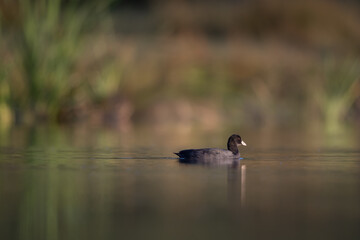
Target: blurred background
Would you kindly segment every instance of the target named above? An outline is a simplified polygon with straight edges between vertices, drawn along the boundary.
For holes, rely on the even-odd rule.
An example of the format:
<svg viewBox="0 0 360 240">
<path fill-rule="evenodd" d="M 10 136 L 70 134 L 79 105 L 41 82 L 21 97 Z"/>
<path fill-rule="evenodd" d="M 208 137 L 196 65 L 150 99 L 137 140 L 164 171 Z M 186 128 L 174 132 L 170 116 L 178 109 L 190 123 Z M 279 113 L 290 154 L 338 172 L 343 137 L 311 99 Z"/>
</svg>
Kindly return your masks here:
<svg viewBox="0 0 360 240">
<path fill-rule="evenodd" d="M 302 239 L 359 239 L 360 213 L 359 151 L 360 141 L 360 1 L 351 0 L 110 0 L 0 0 L 0 239 L 91 239 L 113 239 L 122 236 L 133 239 L 247 239 Z M 239 133 L 248 146 L 240 149 L 243 158 L 235 168 L 214 168 L 180 164 L 173 153 L 186 148 L 224 147 L 231 133 Z"/>
<path fill-rule="evenodd" d="M 5 133 L 16 127 L 41 125 L 72 126 L 76 128 L 103 127 L 128 132 L 140 126 L 149 127 L 156 130 L 189 133 L 195 129 L 207 131 L 226 127 L 236 129 L 279 129 L 284 127 L 332 132 L 348 129 L 358 131 L 360 120 L 360 13 L 360 5 L 358 1 L 305 0 L 300 2 L 276 0 L 226 0 L 220 1 L 144 0 L 0 0 L 0 132 Z"/>
</svg>

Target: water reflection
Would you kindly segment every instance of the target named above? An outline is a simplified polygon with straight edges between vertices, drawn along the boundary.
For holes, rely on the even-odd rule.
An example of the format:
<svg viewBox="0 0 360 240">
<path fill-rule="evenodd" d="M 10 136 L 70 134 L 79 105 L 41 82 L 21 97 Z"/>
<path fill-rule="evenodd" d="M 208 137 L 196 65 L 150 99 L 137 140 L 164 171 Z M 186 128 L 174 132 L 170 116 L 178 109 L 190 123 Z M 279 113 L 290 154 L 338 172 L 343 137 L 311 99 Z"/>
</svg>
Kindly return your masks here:
<svg viewBox="0 0 360 240">
<path fill-rule="evenodd" d="M 246 207 L 245 206 L 246 196 L 246 165 L 238 162 L 238 163 L 234 164 L 230 167 L 228 169 L 227 185 L 228 189 L 228 196 L 229 206 L 233 206 L 233 210 L 239 211 L 236 206 L 240 206 L 242 208 Z"/>
<path fill-rule="evenodd" d="M 150 148 L 123 149 L 117 148 L 46 148 L 34 147 L 26 148 L 0 148 L 0 239 L 110 239 L 114 238 L 151 239 L 184 239 L 196 236 L 199 239 L 237 238 L 248 239 L 256 239 L 270 237 L 278 239 L 304 239 L 313 237 L 327 239 L 334 239 L 343 236 L 349 239 L 357 239 L 360 235 L 358 228 L 360 221 L 360 178 L 360 150 L 341 150 L 335 149 L 314 152 L 291 149 L 274 149 L 270 150 L 250 149 L 246 151 L 246 158 L 229 165 L 212 166 L 179 164 L 178 159 L 165 157 L 171 155 L 171 151 L 162 151 Z"/>
<path fill-rule="evenodd" d="M 246 192 L 246 165 L 242 165 L 241 168 L 241 206 L 243 207 L 245 206 Z"/>
</svg>

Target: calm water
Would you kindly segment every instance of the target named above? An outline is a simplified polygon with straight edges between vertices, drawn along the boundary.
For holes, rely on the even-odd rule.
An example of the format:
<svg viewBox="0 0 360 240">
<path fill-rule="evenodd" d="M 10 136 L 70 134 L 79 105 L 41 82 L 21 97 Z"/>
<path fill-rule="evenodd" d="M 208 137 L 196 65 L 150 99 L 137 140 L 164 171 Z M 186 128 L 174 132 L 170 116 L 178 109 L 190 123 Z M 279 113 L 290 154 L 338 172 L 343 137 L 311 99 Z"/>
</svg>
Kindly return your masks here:
<svg viewBox="0 0 360 240">
<path fill-rule="evenodd" d="M 103 144 L 94 143 L 83 146 L 46 138 L 36 144 L 30 144 L 37 139 L 17 144 L 4 144 L 0 149 L 0 239 L 186 239 L 360 239 L 360 148 L 352 147 L 321 147 L 317 148 L 295 147 L 291 144 L 278 146 L 250 146 L 258 136 L 249 136 L 248 148 L 242 148 L 243 158 L 237 166 L 208 166 L 180 164 L 171 152 L 179 150 L 176 142 L 167 147 L 155 140 L 150 144 L 136 145 L 126 144 L 126 140 L 119 141 L 118 147 Z M 187 145 L 186 141 L 178 144 L 182 147 Z M 137 137 L 133 137 L 131 141 L 136 142 Z M 215 142 L 215 147 L 222 146 Z M 194 147 L 192 141 L 188 146 Z"/>
</svg>

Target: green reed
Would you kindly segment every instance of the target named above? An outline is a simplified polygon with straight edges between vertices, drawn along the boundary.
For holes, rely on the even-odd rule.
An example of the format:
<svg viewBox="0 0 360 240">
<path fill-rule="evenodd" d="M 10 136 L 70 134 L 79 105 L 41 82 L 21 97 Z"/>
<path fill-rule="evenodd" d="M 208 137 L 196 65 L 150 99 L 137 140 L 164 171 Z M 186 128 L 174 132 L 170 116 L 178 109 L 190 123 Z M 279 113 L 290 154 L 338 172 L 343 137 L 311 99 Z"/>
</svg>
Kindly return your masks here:
<svg viewBox="0 0 360 240">
<path fill-rule="evenodd" d="M 58 113 L 62 105 L 71 100 L 78 88 L 82 87 L 87 80 L 78 77 L 74 78 L 75 71 L 79 64 L 87 31 L 93 26 L 98 16 L 105 12 L 106 7 L 109 1 L 103 1 L 103 3 L 88 2 L 82 5 L 76 0 L 64 2 L 60 0 L 39 0 L 35 1 L 27 0 L 19 0 L 18 10 L 19 12 L 18 24 L 7 32 L 7 36 L 11 35 L 14 40 L 11 44 L 13 51 L 13 61 L 15 66 L 8 70 L 12 76 L 4 77 L 0 76 L 0 84 L 5 84 L 9 86 L 11 94 L 11 98 L 8 104 L 19 111 L 25 116 L 35 119 L 39 116 L 55 120 Z M 15 70 L 19 73 L 14 74 Z"/>
<path fill-rule="evenodd" d="M 360 62 L 354 60 L 336 61 L 333 59 L 326 59 L 324 66 L 324 89 L 321 101 L 324 115 L 325 124 L 328 131 L 337 131 L 343 124 L 344 119 L 349 112 L 356 99 L 360 97 L 360 93 L 356 89 L 360 82 Z"/>
<path fill-rule="evenodd" d="M 60 1 L 56 0 L 41 1 L 37 4 L 33 4 L 27 0 L 21 0 L 21 7 L 23 18 L 20 35 L 21 36 L 20 49 L 21 62 L 24 71 L 25 85 L 27 86 L 25 95 L 29 102 L 25 103 L 25 108 L 39 114 L 48 114 L 51 118 L 55 117 L 61 103 L 64 99 L 75 86 L 76 83 L 71 79 L 72 69 L 75 66 L 81 42 L 81 34 L 86 22 L 86 13 L 82 12 L 77 12 L 72 8 L 67 8 L 62 12 Z"/>
</svg>

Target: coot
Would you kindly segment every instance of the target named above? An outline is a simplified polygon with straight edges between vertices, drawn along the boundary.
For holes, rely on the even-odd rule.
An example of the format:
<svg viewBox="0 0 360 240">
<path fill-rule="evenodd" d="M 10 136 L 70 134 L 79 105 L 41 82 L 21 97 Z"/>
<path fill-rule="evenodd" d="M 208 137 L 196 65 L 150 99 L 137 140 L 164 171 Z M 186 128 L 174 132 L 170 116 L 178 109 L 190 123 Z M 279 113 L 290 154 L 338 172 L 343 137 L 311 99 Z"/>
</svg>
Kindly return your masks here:
<svg viewBox="0 0 360 240">
<path fill-rule="evenodd" d="M 194 163 L 215 164 L 230 163 L 240 158 L 240 153 L 238 149 L 240 145 L 246 146 L 246 144 L 239 135 L 234 134 L 229 137 L 227 144 L 227 149 L 210 148 L 196 149 L 191 149 L 183 150 L 175 154 L 179 156 L 180 162 L 189 163 Z"/>
</svg>

